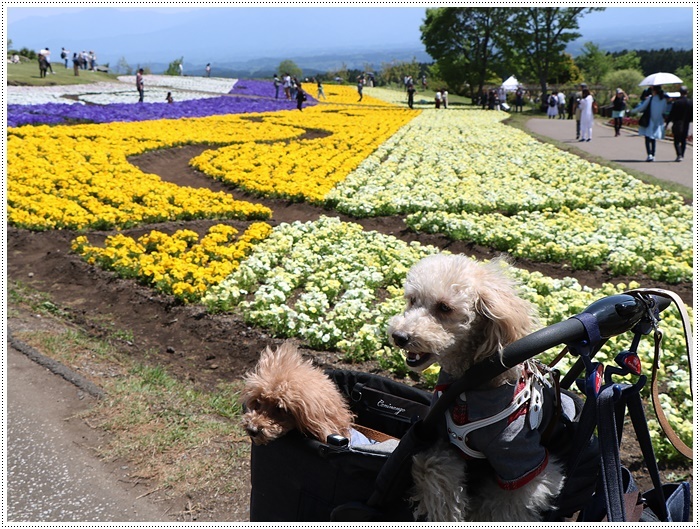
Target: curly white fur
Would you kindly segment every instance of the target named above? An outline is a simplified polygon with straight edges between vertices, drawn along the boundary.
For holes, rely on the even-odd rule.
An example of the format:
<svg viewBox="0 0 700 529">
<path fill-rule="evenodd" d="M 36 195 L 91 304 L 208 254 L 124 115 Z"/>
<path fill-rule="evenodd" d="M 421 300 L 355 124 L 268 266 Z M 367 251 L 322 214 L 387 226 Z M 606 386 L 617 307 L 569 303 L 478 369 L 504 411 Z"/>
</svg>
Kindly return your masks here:
<svg viewBox="0 0 700 529">
<path fill-rule="evenodd" d="M 420 372 L 436 361 L 442 370 L 454 377 L 458 377 L 474 364 L 534 330 L 537 321 L 534 306 L 518 296 L 516 282 L 505 273 L 506 264 L 502 258 L 482 264 L 463 255 L 438 254 L 422 259 L 409 271 L 405 285 L 406 311 L 390 320 L 388 332 L 391 341 L 404 350 L 408 366 Z M 548 510 L 563 486 L 564 476 L 559 463 L 551 460 L 546 469 L 527 484 L 515 491 L 507 491 L 499 488 L 494 475 L 468 477 L 464 461 L 447 442 L 441 441 L 429 450 L 415 456 L 412 472 L 414 484 L 412 495 L 415 517 L 430 522 L 474 521 L 485 522 L 517 522 L 540 521 L 540 514 Z M 515 380 L 519 369 L 515 367 L 486 383 L 483 387 L 496 387 Z"/>
</svg>

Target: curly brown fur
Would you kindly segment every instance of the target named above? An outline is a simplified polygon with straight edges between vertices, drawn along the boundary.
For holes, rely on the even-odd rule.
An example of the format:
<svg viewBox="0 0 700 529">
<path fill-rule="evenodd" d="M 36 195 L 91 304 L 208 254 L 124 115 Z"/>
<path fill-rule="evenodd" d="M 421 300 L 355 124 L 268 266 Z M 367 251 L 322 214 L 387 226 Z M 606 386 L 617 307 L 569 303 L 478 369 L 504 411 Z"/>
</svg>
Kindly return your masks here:
<svg viewBox="0 0 700 529">
<path fill-rule="evenodd" d="M 241 397 L 246 410 L 242 418 L 242 424 L 255 444 L 264 445 L 280 437 L 294 428 L 306 435 L 325 442 L 328 435 L 337 434 L 349 437 L 352 414 L 345 400 L 333 382 L 318 368 L 313 366 L 312 361 L 304 360 L 295 346 L 289 342 L 285 342 L 274 351 L 268 347 L 262 353 L 255 370 L 245 375 L 245 384 Z"/>
</svg>

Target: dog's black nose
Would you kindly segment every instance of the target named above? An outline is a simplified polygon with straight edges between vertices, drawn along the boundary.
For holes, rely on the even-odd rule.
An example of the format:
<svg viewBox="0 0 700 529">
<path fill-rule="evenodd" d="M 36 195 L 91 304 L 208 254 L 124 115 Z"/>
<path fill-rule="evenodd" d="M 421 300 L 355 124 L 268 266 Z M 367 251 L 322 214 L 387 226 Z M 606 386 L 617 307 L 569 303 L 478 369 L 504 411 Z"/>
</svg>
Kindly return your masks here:
<svg viewBox="0 0 700 529">
<path fill-rule="evenodd" d="M 257 436 L 261 431 L 261 430 L 255 427 L 247 427 L 246 430 L 247 434 L 252 438 Z"/>
<path fill-rule="evenodd" d="M 409 336 L 406 332 L 396 331 L 392 334 L 392 338 L 395 344 L 399 347 L 403 347 L 407 345 L 409 341 Z"/>
</svg>

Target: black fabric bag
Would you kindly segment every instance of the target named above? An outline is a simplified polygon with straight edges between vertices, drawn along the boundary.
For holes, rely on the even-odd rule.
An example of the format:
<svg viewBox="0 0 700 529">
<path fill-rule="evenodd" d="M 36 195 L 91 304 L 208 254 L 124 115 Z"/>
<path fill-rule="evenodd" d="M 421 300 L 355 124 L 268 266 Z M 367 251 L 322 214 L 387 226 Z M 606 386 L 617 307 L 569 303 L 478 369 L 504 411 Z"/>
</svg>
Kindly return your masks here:
<svg viewBox="0 0 700 529">
<path fill-rule="evenodd" d="M 251 481 L 250 522 L 330 522 L 332 510 L 339 505 L 355 502 L 365 503 L 374 490 L 376 477 L 390 454 L 359 451 L 349 447 L 343 438 L 324 443 L 305 437 L 297 431 L 293 431 L 265 446 L 253 445 L 251 449 Z M 334 370 L 327 373 L 334 381 L 342 393 L 347 396 L 358 424 L 397 438 L 403 436 L 413 423 L 427 414 L 432 394 L 376 375 L 344 370 Z M 383 510 L 382 515 L 386 521 L 412 521 L 411 512 L 406 503 L 402 501 Z"/>
<path fill-rule="evenodd" d="M 640 117 L 638 122 L 640 127 L 648 127 L 650 123 L 651 111 L 651 106 L 652 102 L 650 100 L 649 104 Z"/>
</svg>

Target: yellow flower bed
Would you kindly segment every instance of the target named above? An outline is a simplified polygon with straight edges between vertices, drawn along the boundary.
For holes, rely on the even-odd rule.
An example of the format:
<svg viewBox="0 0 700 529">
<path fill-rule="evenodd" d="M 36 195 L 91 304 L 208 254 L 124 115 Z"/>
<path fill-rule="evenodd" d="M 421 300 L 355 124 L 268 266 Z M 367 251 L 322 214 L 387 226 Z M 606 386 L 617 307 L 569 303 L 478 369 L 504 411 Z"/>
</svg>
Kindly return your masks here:
<svg viewBox="0 0 700 529">
<path fill-rule="evenodd" d="M 187 144 L 228 144 L 236 142 L 275 141 L 287 140 L 304 134 L 304 129 L 291 125 L 262 129 L 250 116 L 235 115 L 195 119 L 163 120 L 145 122 L 66 126 L 8 128 L 7 149 L 7 199 L 8 221 L 20 227 L 37 230 L 68 228 L 73 229 L 103 229 L 180 219 L 186 220 L 196 218 L 263 219 L 270 217 L 271 211 L 264 206 L 237 200 L 227 193 L 178 186 L 161 180 L 157 175 L 146 174 L 128 162 L 127 157 L 151 150 Z"/>
<path fill-rule="evenodd" d="M 366 106 L 370 105 L 375 106 L 391 107 L 396 106 L 391 102 L 387 101 L 368 95 L 368 88 L 363 89 L 363 100 L 358 102 L 359 96 L 356 85 L 339 85 L 332 82 L 328 82 L 323 84 L 325 94 L 327 99 L 320 99 L 321 103 L 326 102 L 340 104 L 349 104 Z M 317 94 L 317 88 L 315 83 L 303 83 L 303 89 L 315 98 Z"/>
<path fill-rule="evenodd" d="M 9 222 L 20 227 L 37 230 L 56 229 L 105 229 L 181 219 L 206 218 L 239 219 L 264 219 L 270 217 L 271 211 L 264 206 L 236 200 L 228 193 L 182 187 L 163 181 L 156 175 L 146 174 L 128 162 L 127 157 L 151 150 L 190 144 L 230 145 L 204 154 L 195 166 L 224 181 L 264 194 L 318 201 L 387 138 L 417 114 L 403 109 L 349 109 L 331 104 L 298 111 L 128 123 L 65 126 L 8 128 L 7 155 L 7 205 Z M 317 129 L 315 134 L 305 136 L 307 129 Z"/>
<path fill-rule="evenodd" d="M 263 195 L 321 203 L 328 192 L 339 182 L 343 181 L 363 160 L 403 126 L 418 115 L 418 111 L 391 107 L 380 109 L 345 108 L 334 105 L 321 105 L 298 111 L 261 115 L 261 121 L 257 124 L 261 129 L 273 131 L 280 127 L 306 127 L 309 131 L 307 138 L 298 138 L 288 142 L 248 142 L 243 145 L 234 145 L 204 152 L 190 162 L 192 166 L 215 178 Z"/>
<path fill-rule="evenodd" d="M 238 268 L 240 261 L 248 255 L 255 244 L 269 236 L 273 229 L 266 223 L 258 222 L 253 224 L 236 240 L 237 230 L 229 225 L 216 225 L 210 228 L 205 236 L 200 241 L 198 234 L 190 230 L 179 230 L 171 236 L 155 230 L 136 239 L 120 234 L 107 237 L 104 248 L 91 246 L 86 236 L 80 236 L 73 240 L 71 248 L 91 264 L 97 264 L 103 268 L 116 271 L 121 277 L 134 278 L 166 294 L 171 294 L 185 302 L 198 301 L 210 286 L 217 285 Z"/>
</svg>

